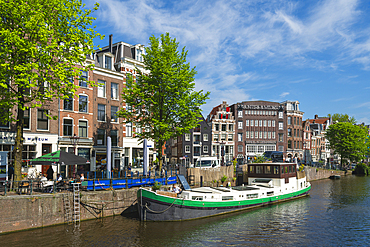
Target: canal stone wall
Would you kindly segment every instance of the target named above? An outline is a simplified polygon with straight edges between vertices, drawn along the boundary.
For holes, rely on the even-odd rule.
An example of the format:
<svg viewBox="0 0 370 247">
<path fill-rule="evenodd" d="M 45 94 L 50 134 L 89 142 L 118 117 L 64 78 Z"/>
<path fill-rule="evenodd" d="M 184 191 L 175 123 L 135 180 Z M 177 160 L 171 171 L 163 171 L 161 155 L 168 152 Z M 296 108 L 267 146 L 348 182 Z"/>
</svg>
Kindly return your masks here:
<svg viewBox="0 0 370 247">
<path fill-rule="evenodd" d="M 73 196 L 71 192 L 68 193 L 44 194 L 32 195 L 9 195 L 0 197 L 0 207 L 3 211 L 0 215 L 0 233 L 36 228 L 66 223 L 65 200 L 69 200 L 70 207 L 73 209 Z M 88 191 L 90 192 L 81 191 L 81 220 L 85 220 L 136 212 L 136 199 L 137 187 L 125 190 Z M 227 176 L 230 180 L 234 175 L 233 166 L 228 167 L 222 167 L 218 170 L 213 172 L 202 169 L 194 168 L 190 169 L 190 175 L 194 175 L 196 184 L 200 182 L 200 176 L 203 176 L 203 181 L 208 183 L 216 180 L 220 180 L 223 175 Z M 332 175 L 345 175 L 344 171 L 338 171 L 328 170 L 312 167 L 304 167 L 308 182 L 321 179 L 325 179 Z M 247 169 L 242 169 L 243 176 L 247 173 Z M 352 174 L 349 171 L 347 175 Z"/>
<path fill-rule="evenodd" d="M 31 195 L 12 195 L 0 197 L 0 207 L 2 210 L 2 214 L 0 214 L 0 233 L 23 230 L 32 228 L 36 228 L 66 223 L 66 213 L 64 200 L 69 200 L 71 210 L 73 210 L 73 196 L 70 191 L 69 193 L 64 193 Z M 136 196 L 137 188 L 125 190 L 111 190 L 95 192 L 90 192 L 80 191 L 81 196 L 80 215 L 81 220 L 85 220 L 134 212 L 136 209 Z"/>
<path fill-rule="evenodd" d="M 320 168 L 305 166 L 304 169 L 305 172 L 307 177 L 307 181 L 311 181 L 323 179 L 326 179 L 333 175 L 339 175 L 343 176 L 346 175 L 350 175 L 352 174 L 351 171 L 349 171 L 345 174 L 345 172 L 340 170 L 328 170 Z"/>
</svg>

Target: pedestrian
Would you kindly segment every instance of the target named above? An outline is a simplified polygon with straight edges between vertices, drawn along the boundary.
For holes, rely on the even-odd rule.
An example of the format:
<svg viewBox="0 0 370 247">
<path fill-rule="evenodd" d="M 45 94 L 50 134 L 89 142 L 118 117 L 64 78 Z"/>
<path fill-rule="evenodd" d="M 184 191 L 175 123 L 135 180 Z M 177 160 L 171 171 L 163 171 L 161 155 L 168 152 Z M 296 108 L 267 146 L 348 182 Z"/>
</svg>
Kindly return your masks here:
<svg viewBox="0 0 370 247">
<path fill-rule="evenodd" d="M 82 183 L 84 180 L 84 175 L 85 174 L 81 173 L 80 180 Z"/>
<path fill-rule="evenodd" d="M 50 165 L 47 171 L 47 179 L 49 180 L 53 180 L 53 176 L 54 172 L 51 165 Z"/>
</svg>

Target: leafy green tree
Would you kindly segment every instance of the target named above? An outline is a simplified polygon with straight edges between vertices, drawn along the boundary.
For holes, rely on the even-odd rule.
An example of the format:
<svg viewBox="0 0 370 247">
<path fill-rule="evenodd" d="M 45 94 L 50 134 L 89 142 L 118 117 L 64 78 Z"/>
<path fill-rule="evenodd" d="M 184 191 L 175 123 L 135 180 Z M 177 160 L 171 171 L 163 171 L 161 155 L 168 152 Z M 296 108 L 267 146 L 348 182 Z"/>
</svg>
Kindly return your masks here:
<svg viewBox="0 0 370 247">
<path fill-rule="evenodd" d="M 80 77 L 82 71 L 75 66 L 79 65 L 85 66 L 86 56 L 94 51 L 93 39 L 100 36 L 91 25 L 95 18 L 90 16 L 93 11 L 97 10 L 99 4 L 96 4 L 93 10 L 88 9 L 78 0 L 34 0 L 30 1 L 10 0 L 0 0 L 0 91 L 1 95 L 0 102 L 0 107 L 3 111 L 1 122 L 15 122 L 16 128 L 16 135 L 14 149 L 14 180 L 21 180 L 21 169 L 23 142 L 24 111 L 30 108 L 41 107 L 56 99 L 71 97 L 79 86 L 73 84 L 73 78 Z M 84 71 L 90 70 L 92 65 L 86 65 Z"/>
<path fill-rule="evenodd" d="M 347 122 L 339 122 L 330 126 L 326 133 L 326 137 L 330 143 L 330 148 L 334 150 L 335 153 L 341 155 L 341 165 L 343 165 L 343 160 L 347 159 L 351 161 L 358 161 L 362 159 L 366 153 L 367 149 L 367 145 L 365 142 L 367 135 L 367 130 L 365 127 L 357 125 Z"/>
<path fill-rule="evenodd" d="M 263 163 L 267 161 L 267 158 L 262 155 L 257 155 L 253 161 L 251 162 L 254 163 Z"/>
<path fill-rule="evenodd" d="M 327 116 L 332 118 L 332 122 L 334 123 L 339 122 L 350 122 L 348 123 L 356 124 L 356 119 L 353 117 L 349 117 L 348 114 L 342 114 L 336 113 L 332 115 L 331 114 L 327 114 L 329 115 Z"/>
<path fill-rule="evenodd" d="M 136 127 L 136 136 L 139 140 L 146 139 L 154 140 L 158 154 L 160 169 L 162 165 L 162 148 L 166 140 L 170 139 L 189 132 L 189 130 L 199 125 L 199 118 L 201 114 L 200 106 L 204 104 L 206 99 L 208 98 L 209 92 L 206 93 L 194 91 L 194 77 L 196 73 L 195 68 L 190 68 L 190 64 L 186 62 L 187 52 L 183 47 L 180 53 L 178 50 L 179 43 L 167 34 L 162 34 L 160 38 L 150 37 L 150 43 L 146 50 L 144 57 L 144 67 L 145 71 L 137 70 L 138 75 L 135 83 L 129 78 L 123 91 L 122 97 L 126 105 L 126 109 L 121 109 L 118 116 L 124 118 L 124 122 L 129 123 L 134 123 Z"/>
</svg>

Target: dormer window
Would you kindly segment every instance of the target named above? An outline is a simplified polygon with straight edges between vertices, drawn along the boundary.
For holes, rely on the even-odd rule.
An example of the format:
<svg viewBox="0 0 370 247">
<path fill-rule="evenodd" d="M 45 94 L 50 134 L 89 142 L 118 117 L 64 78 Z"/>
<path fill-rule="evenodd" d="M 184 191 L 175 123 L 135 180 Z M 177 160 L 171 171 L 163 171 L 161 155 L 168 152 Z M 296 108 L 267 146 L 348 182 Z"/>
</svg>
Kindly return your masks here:
<svg viewBox="0 0 370 247">
<path fill-rule="evenodd" d="M 142 62 L 143 58 L 142 57 L 142 50 L 136 49 L 136 60 L 137 60 L 141 62 Z"/>
<path fill-rule="evenodd" d="M 112 57 L 108 56 L 105 55 L 105 64 L 104 68 L 109 69 L 111 70 L 112 68 Z"/>
</svg>

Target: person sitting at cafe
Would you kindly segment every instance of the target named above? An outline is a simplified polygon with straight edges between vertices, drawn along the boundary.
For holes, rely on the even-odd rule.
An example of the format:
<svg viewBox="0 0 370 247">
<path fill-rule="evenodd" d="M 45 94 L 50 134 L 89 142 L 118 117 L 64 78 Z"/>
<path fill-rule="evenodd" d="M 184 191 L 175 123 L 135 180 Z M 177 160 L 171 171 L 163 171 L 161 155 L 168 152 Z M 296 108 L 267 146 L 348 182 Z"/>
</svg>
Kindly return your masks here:
<svg viewBox="0 0 370 247">
<path fill-rule="evenodd" d="M 80 181 L 83 182 L 85 178 L 84 179 L 84 174 L 82 173 L 81 172 Z"/>
</svg>

